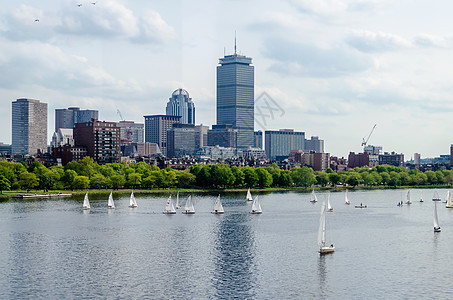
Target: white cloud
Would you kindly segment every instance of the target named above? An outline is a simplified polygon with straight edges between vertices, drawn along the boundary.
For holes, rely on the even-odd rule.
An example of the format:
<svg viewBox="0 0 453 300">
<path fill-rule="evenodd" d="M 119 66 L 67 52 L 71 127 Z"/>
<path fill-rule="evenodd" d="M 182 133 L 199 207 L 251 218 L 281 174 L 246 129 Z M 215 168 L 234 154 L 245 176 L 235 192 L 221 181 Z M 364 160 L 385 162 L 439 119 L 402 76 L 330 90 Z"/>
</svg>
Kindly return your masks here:
<svg viewBox="0 0 453 300">
<path fill-rule="evenodd" d="M 435 47 L 444 48 L 451 47 L 452 39 L 452 37 L 443 37 L 434 35 L 424 34 L 420 34 L 414 38 L 413 43 L 418 46 L 425 47 Z"/>
<path fill-rule="evenodd" d="M 377 33 L 369 31 L 362 30 L 352 32 L 346 39 L 347 44 L 356 49 L 362 52 L 380 52 L 396 50 L 404 48 L 410 48 L 412 45 L 410 41 L 396 35 L 387 33 L 379 32 Z"/>
</svg>

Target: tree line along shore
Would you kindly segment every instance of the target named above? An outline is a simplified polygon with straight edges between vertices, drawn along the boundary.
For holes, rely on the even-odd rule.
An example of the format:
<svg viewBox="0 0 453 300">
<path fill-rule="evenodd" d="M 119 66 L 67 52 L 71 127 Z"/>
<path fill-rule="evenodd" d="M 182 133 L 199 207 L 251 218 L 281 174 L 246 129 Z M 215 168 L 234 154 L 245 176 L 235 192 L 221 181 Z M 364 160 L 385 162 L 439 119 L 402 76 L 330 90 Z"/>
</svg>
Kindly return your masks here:
<svg viewBox="0 0 453 300">
<path fill-rule="evenodd" d="M 412 187 L 432 187 L 451 186 L 453 182 L 453 170 L 443 170 L 422 172 L 416 169 L 408 170 L 403 167 L 397 167 L 385 165 L 373 167 L 356 168 L 336 173 L 329 169 L 325 172 L 315 171 L 306 166 L 296 167 L 291 170 L 281 170 L 276 164 L 266 167 L 240 167 L 223 164 L 201 164 L 193 165 L 189 170 L 160 169 L 142 162 L 136 163 L 115 163 L 100 165 L 94 162 L 92 158 L 86 157 L 79 161 L 73 161 L 64 166 L 54 166 L 47 168 L 40 163 L 36 161 L 29 165 L 0 160 L 0 191 L 46 191 L 96 189 L 100 190 L 111 189 L 119 190 L 124 189 L 146 190 L 157 189 L 188 189 L 196 191 L 253 188 L 258 189 L 275 190 L 319 188 L 338 188 L 339 186 L 351 188 L 379 188 Z"/>
</svg>

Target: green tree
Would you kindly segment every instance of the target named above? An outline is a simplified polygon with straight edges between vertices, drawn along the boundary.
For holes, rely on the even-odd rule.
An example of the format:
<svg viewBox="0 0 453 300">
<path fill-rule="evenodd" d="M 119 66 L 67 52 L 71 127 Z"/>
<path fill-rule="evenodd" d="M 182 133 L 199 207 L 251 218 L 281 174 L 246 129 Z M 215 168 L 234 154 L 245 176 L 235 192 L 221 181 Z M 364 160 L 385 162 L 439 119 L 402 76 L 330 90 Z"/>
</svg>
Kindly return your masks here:
<svg viewBox="0 0 453 300">
<path fill-rule="evenodd" d="M 79 175 L 75 177 L 73 183 L 73 188 L 76 189 L 86 189 L 89 187 L 90 183 L 90 179 L 86 176 L 83 176 Z"/>
<path fill-rule="evenodd" d="M 234 176 L 229 166 L 225 164 L 217 164 L 211 166 L 211 170 L 210 170 L 212 181 L 215 187 L 227 188 L 233 185 L 235 180 Z"/>
<path fill-rule="evenodd" d="M 74 188 L 73 185 L 74 180 L 77 175 L 76 171 L 75 171 L 71 169 L 68 169 L 64 171 L 64 176 L 63 174 L 62 181 L 63 183 L 66 188 L 70 188 L 72 189 Z"/>
<path fill-rule="evenodd" d="M 359 173 L 355 172 L 351 172 L 347 179 L 347 184 L 353 187 L 359 185 L 362 180 L 362 178 Z"/>
<path fill-rule="evenodd" d="M 19 181 L 19 185 L 20 185 L 22 189 L 29 190 L 30 190 L 39 186 L 39 181 L 35 174 L 33 173 L 25 172 L 21 174 L 20 173 Z"/>
<path fill-rule="evenodd" d="M 388 183 L 389 186 L 391 186 L 395 187 L 401 185 L 400 176 L 400 174 L 395 171 L 392 171 L 389 173 L 390 177 L 390 181 Z"/>
<path fill-rule="evenodd" d="M 4 190 L 5 191 L 10 190 L 11 187 L 10 182 L 5 176 L 1 175 L 0 176 L 0 194 L 2 194 Z"/>
<path fill-rule="evenodd" d="M 258 177 L 258 185 L 262 188 L 266 188 L 271 186 L 273 181 L 273 178 L 266 168 L 260 167 L 258 168 L 256 168 L 256 173 Z M 279 175 L 278 178 L 280 177 Z"/>
<path fill-rule="evenodd" d="M 109 182 L 107 178 L 103 175 L 99 173 L 98 173 L 91 176 L 90 181 L 90 187 L 92 188 L 99 189 L 103 189 L 108 187 Z"/>
<path fill-rule="evenodd" d="M 258 182 L 258 177 L 256 173 L 255 169 L 249 166 L 248 166 L 241 168 L 241 169 L 244 175 L 244 183 L 247 187 L 251 187 L 255 186 Z"/>
<path fill-rule="evenodd" d="M 293 181 L 296 186 L 302 186 L 306 188 L 312 186 L 316 181 L 316 179 L 312 169 L 305 166 L 301 167 L 297 167 L 292 170 L 292 175 Z"/>
<path fill-rule="evenodd" d="M 232 166 L 231 169 L 233 175 L 235 179 L 233 184 L 235 187 L 239 187 L 244 185 L 244 182 L 245 176 L 243 172 L 240 168 L 236 166 Z"/>
<path fill-rule="evenodd" d="M 319 185 L 324 186 L 322 187 L 326 186 L 329 181 L 329 177 L 327 173 L 323 172 L 317 172 L 319 173 L 315 176 L 316 180 L 316 183 Z"/>
<path fill-rule="evenodd" d="M 195 183 L 196 181 L 196 177 L 195 175 L 188 172 L 181 172 L 177 174 L 177 178 L 178 186 L 181 188 L 188 188 L 192 187 Z"/>
<path fill-rule="evenodd" d="M 109 182 L 110 180 L 110 186 L 114 189 L 118 189 L 123 187 L 125 183 L 125 180 L 123 176 L 118 174 L 110 177 Z"/>
<path fill-rule="evenodd" d="M 288 170 L 284 170 L 280 172 L 279 186 L 284 187 L 291 187 L 293 184 L 293 180 L 291 174 L 292 173 Z"/>
<path fill-rule="evenodd" d="M 340 182 L 341 178 L 341 176 L 337 173 L 330 173 L 328 174 L 329 182 L 331 182 L 333 186 L 335 186 Z"/>
<path fill-rule="evenodd" d="M 429 184 L 434 185 L 432 184 L 437 184 L 437 180 L 438 180 L 435 172 L 433 171 L 427 171 L 424 173 L 427 177 L 427 180 L 428 184 Z"/>
<path fill-rule="evenodd" d="M 127 175 L 127 180 L 126 184 L 131 187 L 134 188 L 136 188 L 140 186 L 142 182 L 141 176 L 140 173 L 131 173 Z"/>
</svg>

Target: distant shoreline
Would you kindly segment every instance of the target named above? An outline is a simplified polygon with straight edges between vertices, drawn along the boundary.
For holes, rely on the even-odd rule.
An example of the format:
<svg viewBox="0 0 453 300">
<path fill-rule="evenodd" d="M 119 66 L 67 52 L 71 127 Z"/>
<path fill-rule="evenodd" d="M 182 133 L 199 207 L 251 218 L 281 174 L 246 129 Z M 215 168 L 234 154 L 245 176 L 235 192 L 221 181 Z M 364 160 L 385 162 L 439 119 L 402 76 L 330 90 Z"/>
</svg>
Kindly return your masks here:
<svg viewBox="0 0 453 300">
<path fill-rule="evenodd" d="M 45 195 L 62 193 L 64 197 L 72 196 L 83 195 L 88 192 L 90 194 L 107 194 L 111 192 L 117 195 L 120 194 L 129 194 L 133 191 L 136 195 L 145 194 L 175 194 L 179 192 L 182 193 L 235 193 L 246 193 L 249 188 L 217 189 L 202 189 L 198 188 L 188 189 L 161 189 L 117 189 L 99 189 L 77 190 L 48 190 L 50 191 L 35 190 L 27 192 L 22 190 L 16 191 L 4 191 L 0 195 L 0 199 L 5 198 L 17 197 L 22 195 L 26 195 L 26 199 L 34 198 L 33 195 L 35 195 L 40 199 L 46 198 Z M 325 187 L 310 187 L 306 188 L 302 187 L 282 188 L 251 188 L 251 192 L 257 192 L 261 193 L 266 192 L 289 192 L 291 191 L 303 193 L 309 193 L 313 190 L 322 192 L 323 191 L 339 192 L 347 190 L 350 191 L 375 190 L 413 189 L 438 189 L 453 188 L 449 185 L 425 185 L 421 186 L 399 186 L 395 187 L 381 186 L 374 186 L 370 187 L 364 186 L 349 187 L 345 186 Z"/>
</svg>

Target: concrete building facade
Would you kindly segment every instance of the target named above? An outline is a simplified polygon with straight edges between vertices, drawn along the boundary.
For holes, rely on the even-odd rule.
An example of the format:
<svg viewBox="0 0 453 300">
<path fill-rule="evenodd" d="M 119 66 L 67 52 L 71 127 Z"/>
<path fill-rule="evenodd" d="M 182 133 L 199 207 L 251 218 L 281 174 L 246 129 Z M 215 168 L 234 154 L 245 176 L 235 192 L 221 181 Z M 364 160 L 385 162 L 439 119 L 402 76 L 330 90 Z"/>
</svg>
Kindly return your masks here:
<svg viewBox="0 0 453 300">
<path fill-rule="evenodd" d="M 145 142 L 156 143 L 159 147 L 163 155 L 166 156 L 167 154 L 167 130 L 177 123 L 181 123 L 181 116 L 161 115 L 147 115 L 149 116 L 144 116 L 145 120 Z"/>
</svg>

